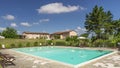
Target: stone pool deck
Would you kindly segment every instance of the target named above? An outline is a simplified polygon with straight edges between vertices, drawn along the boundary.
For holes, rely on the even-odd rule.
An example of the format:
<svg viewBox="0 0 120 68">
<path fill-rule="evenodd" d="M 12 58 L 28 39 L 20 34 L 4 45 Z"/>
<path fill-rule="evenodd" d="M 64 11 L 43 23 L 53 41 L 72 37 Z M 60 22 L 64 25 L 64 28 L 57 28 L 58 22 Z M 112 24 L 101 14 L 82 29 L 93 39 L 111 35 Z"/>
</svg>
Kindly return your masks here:
<svg viewBox="0 0 120 68">
<path fill-rule="evenodd" d="M 52 61 L 45 59 L 32 56 L 16 52 L 10 49 L 4 49 L 0 50 L 0 52 L 9 54 L 14 56 L 16 59 L 14 62 L 16 65 L 15 66 L 13 65 L 6 66 L 5 68 L 120 68 L 120 55 L 117 54 L 119 53 L 116 53 L 112 55 L 106 57 L 96 61 L 88 64 L 81 67 L 73 67 L 72 65 L 68 65 L 60 63 L 53 61 Z M 115 51 L 117 49 L 111 49 Z M 93 49 L 95 49 L 94 47 Z"/>
</svg>

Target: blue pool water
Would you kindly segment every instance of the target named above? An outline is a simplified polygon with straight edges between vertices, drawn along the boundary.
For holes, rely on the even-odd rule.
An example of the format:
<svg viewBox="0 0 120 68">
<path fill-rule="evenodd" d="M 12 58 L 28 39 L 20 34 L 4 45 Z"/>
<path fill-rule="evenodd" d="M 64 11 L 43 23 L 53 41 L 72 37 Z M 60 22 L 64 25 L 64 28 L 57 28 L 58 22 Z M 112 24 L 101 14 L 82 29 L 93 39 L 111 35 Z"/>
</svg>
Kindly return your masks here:
<svg viewBox="0 0 120 68">
<path fill-rule="evenodd" d="M 70 48 L 56 47 L 51 47 L 45 46 L 47 47 L 39 47 L 25 48 L 18 48 L 14 49 L 14 50 L 25 53 L 36 56 L 50 59 L 55 60 L 61 62 L 68 63 L 69 64 L 76 65 L 90 60 L 101 56 L 107 54 L 111 52 L 112 51 L 106 51 L 92 50 L 83 49 L 75 48 Z"/>
</svg>

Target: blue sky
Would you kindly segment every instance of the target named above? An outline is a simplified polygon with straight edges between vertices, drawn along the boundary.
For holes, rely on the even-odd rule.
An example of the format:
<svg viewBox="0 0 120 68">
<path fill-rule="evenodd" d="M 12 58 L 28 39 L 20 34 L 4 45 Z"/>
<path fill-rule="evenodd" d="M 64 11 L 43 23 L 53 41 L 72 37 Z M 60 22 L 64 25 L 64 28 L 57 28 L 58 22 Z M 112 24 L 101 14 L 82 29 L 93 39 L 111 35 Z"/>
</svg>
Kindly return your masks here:
<svg viewBox="0 0 120 68">
<path fill-rule="evenodd" d="M 71 30 L 76 30 L 80 32 L 81 33 L 85 31 L 84 25 L 85 19 L 85 15 L 89 13 L 95 5 L 102 6 L 103 6 L 105 11 L 106 11 L 110 10 L 112 13 L 114 17 L 113 19 L 119 19 L 120 17 L 120 7 L 119 9 L 120 4 L 120 0 L 0 0 L 0 33 L 3 30 L 7 27 L 12 27 L 16 29 L 17 29 L 18 33 L 20 33 L 20 34 L 25 31 L 36 32 L 47 32 L 52 33 L 58 31 Z"/>
</svg>

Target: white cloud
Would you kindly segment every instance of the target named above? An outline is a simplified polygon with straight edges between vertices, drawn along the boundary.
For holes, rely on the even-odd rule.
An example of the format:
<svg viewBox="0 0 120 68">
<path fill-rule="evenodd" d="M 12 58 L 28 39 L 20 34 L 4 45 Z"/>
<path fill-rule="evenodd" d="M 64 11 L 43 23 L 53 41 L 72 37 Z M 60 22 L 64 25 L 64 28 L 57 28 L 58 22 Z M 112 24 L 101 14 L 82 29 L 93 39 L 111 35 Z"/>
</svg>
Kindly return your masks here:
<svg viewBox="0 0 120 68">
<path fill-rule="evenodd" d="M 28 22 L 21 22 L 21 25 L 24 26 L 28 27 L 31 26 Z"/>
<path fill-rule="evenodd" d="M 2 31 L 6 29 L 7 28 L 0 27 L 0 31 Z"/>
<path fill-rule="evenodd" d="M 33 22 L 33 25 L 37 25 L 41 23 L 48 22 L 51 20 L 49 19 L 45 18 L 47 19 L 41 19 L 37 22 Z"/>
<path fill-rule="evenodd" d="M 86 10 L 88 8 L 80 7 L 81 10 Z"/>
<path fill-rule="evenodd" d="M 17 24 L 15 23 L 11 23 L 11 27 L 17 27 Z"/>
<path fill-rule="evenodd" d="M 78 27 L 74 30 L 78 33 L 78 35 L 82 34 L 86 32 L 86 29 L 84 28 Z"/>
<path fill-rule="evenodd" d="M 12 15 L 5 15 L 7 16 L 2 16 L 4 19 L 9 20 L 14 20 L 16 18 Z"/>
<path fill-rule="evenodd" d="M 80 30 L 86 31 L 86 29 L 84 28 L 82 28 L 78 26 L 77 29 Z"/>
<path fill-rule="evenodd" d="M 37 8 L 38 13 L 42 13 L 51 14 L 56 14 L 70 12 L 75 11 L 79 9 L 79 6 L 75 6 L 67 5 L 69 6 L 64 6 L 63 3 L 51 3 L 49 4 L 41 6 L 38 10 Z"/>
<path fill-rule="evenodd" d="M 32 23 L 35 25 L 36 25 L 40 24 L 37 22 Z"/>
<path fill-rule="evenodd" d="M 39 20 L 40 24 L 42 22 L 49 22 L 51 20 L 49 19 L 41 19 Z"/>
<path fill-rule="evenodd" d="M 69 31 L 71 29 L 67 29 L 64 31 Z"/>
</svg>

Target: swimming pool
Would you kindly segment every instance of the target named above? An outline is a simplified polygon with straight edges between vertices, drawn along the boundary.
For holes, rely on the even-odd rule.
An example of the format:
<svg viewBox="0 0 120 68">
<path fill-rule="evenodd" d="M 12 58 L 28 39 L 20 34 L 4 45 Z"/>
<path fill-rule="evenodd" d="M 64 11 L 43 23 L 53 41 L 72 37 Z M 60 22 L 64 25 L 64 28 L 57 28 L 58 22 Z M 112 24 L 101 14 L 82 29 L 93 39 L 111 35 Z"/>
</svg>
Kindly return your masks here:
<svg viewBox="0 0 120 68">
<path fill-rule="evenodd" d="M 54 60 L 65 63 L 73 65 L 78 65 L 79 64 L 93 59 L 104 55 L 109 53 L 112 51 L 107 51 L 93 50 L 84 49 L 76 48 L 70 47 L 72 48 L 62 47 L 55 47 L 51 46 L 53 47 L 47 46 L 45 47 L 38 47 L 24 48 L 19 48 L 13 49 L 13 50 L 25 53 L 36 56 L 49 59 Z"/>
</svg>

